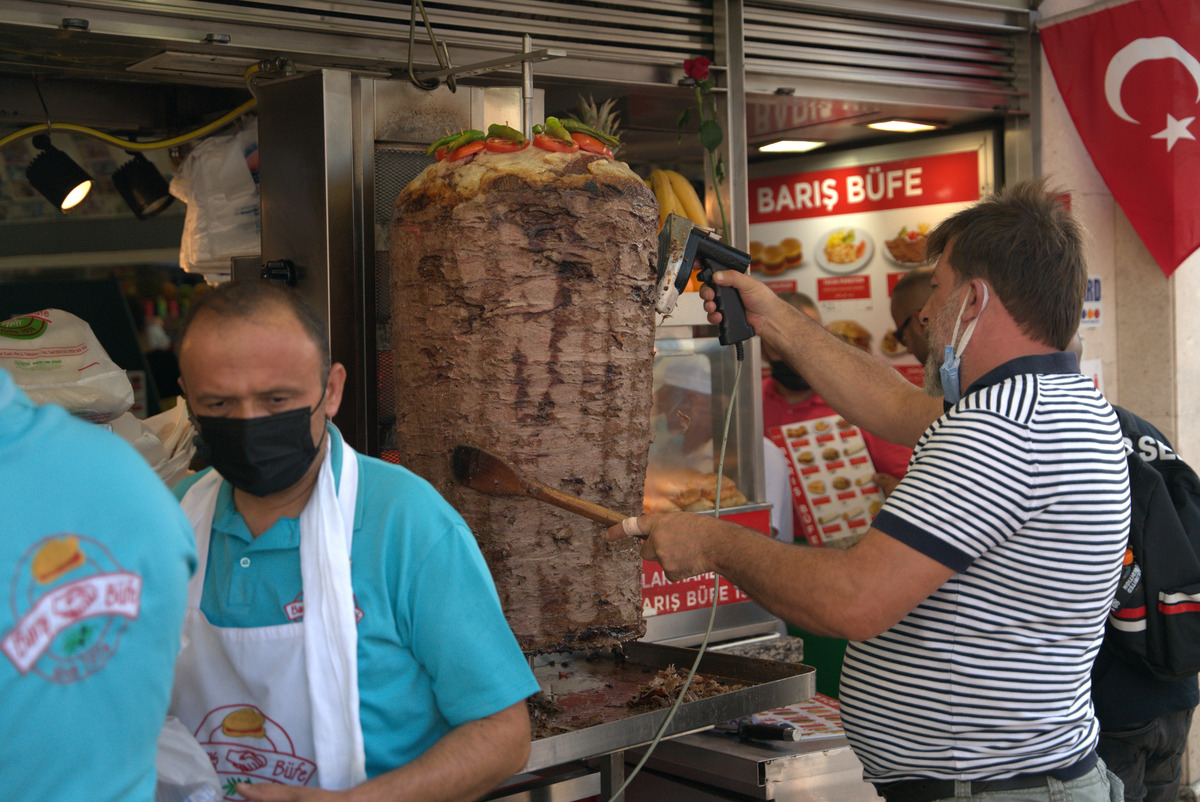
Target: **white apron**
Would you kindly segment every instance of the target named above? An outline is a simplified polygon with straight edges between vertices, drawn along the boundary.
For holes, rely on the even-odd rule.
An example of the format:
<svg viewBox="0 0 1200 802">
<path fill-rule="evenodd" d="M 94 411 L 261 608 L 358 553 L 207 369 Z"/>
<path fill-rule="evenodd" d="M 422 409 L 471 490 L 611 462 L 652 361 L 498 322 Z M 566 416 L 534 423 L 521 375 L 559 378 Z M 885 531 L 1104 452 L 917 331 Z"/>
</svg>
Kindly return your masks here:
<svg viewBox="0 0 1200 802">
<path fill-rule="evenodd" d="M 344 790 L 366 780 L 357 683 L 355 607 L 350 576 L 350 556 L 357 489 L 357 454 L 342 441 L 342 473 L 335 493 L 331 462 L 332 434 L 313 495 L 299 518 L 303 605 L 303 622 L 256 628 L 223 628 L 210 625 L 200 609 L 213 516 L 222 479 L 214 469 L 189 489 L 181 503 L 195 529 L 200 566 L 189 584 L 188 608 L 183 629 L 183 649 L 178 657 L 171 712 L 180 718 L 210 756 L 229 797 L 234 796 L 229 781 L 269 782 Z"/>
</svg>

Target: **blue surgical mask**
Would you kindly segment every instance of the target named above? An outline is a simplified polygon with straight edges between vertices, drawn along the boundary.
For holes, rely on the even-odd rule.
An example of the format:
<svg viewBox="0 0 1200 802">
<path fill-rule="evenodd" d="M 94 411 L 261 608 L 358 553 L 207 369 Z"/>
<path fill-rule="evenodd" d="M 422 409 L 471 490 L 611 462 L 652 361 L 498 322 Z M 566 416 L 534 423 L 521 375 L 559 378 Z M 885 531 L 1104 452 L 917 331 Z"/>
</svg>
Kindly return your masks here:
<svg viewBox="0 0 1200 802">
<path fill-rule="evenodd" d="M 983 295 L 979 313 L 965 328 L 961 343 L 955 346 L 964 312 L 970 297 L 969 286 L 957 316 L 951 343 L 945 346 L 944 359 L 939 371 L 945 400 L 948 405 L 955 405 L 961 398 L 959 368 L 962 354 L 967 347 L 980 316 L 988 301 L 988 292 L 986 284 L 982 284 Z"/>
</svg>

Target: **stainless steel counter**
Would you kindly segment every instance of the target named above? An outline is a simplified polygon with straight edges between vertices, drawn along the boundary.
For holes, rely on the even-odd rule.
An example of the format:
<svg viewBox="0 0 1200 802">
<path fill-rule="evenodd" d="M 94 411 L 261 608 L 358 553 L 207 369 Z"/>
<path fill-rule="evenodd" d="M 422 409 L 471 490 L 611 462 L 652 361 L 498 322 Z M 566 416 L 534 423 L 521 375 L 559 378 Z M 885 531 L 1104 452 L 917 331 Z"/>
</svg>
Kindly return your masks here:
<svg viewBox="0 0 1200 802">
<path fill-rule="evenodd" d="M 657 802 L 697 802 L 702 799 L 750 799 L 783 802 L 867 802 L 878 799 L 873 787 L 862 779 L 862 766 L 843 737 L 797 742 L 753 742 L 740 740 L 736 736 L 712 732 L 685 735 L 659 744 L 645 766 L 656 776 L 632 787 L 626 795 L 629 802 L 653 799 Z M 736 796 L 716 792 L 706 798 L 699 789 L 702 785 L 733 792 Z M 633 749 L 626 753 L 626 759 L 632 762 L 640 759 L 643 749 Z"/>
<path fill-rule="evenodd" d="M 553 695 L 564 709 L 563 715 L 584 726 L 534 740 L 526 772 L 613 753 L 651 742 L 668 715 L 668 710 L 631 710 L 626 704 L 638 689 L 660 670 L 673 665 L 683 672 L 690 668 L 697 650 L 637 642 L 625 644 L 626 661 L 620 664 L 578 656 L 543 662 L 533 668 L 544 694 Z M 700 659 L 699 674 L 741 687 L 719 695 L 681 704 L 665 734 L 667 738 L 761 711 L 809 699 L 815 691 L 815 672 L 811 667 L 709 651 Z"/>
</svg>

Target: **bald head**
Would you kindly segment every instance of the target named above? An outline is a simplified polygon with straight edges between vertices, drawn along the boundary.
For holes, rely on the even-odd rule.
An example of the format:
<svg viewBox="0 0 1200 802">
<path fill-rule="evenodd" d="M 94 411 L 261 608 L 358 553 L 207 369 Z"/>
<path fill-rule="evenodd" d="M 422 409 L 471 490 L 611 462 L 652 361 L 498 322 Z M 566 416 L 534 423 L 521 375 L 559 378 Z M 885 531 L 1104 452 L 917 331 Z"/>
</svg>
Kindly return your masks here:
<svg viewBox="0 0 1200 802">
<path fill-rule="evenodd" d="M 898 281 L 893 290 L 890 305 L 890 311 L 896 328 L 897 336 L 915 357 L 923 364 L 928 354 L 929 347 L 925 332 L 920 323 L 919 313 L 932 293 L 931 278 L 934 270 L 933 266 L 922 266 L 912 270 Z"/>
</svg>

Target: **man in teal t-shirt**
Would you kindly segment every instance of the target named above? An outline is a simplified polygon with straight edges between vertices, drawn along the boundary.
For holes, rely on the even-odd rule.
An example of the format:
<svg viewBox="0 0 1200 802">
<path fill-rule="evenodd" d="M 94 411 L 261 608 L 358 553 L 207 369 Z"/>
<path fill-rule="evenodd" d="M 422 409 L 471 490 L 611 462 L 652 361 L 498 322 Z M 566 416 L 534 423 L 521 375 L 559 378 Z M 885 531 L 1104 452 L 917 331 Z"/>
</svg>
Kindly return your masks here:
<svg viewBox="0 0 1200 802">
<path fill-rule="evenodd" d="M 161 480 L 133 447 L 98 425 L 75 419 L 57 405 L 35 406 L 6 371 L 0 370 L 0 563 L 0 581 L 6 584 L 0 611 L 0 719 L 5 735 L 0 750 L 5 798 L 36 800 L 93 800 L 97 802 L 152 802 L 155 798 L 157 741 L 165 719 L 184 612 L 186 584 L 196 564 L 192 529 Z"/>
<path fill-rule="evenodd" d="M 172 710 L 196 733 L 226 785 L 251 801 L 293 798 L 272 783 L 338 790 L 368 786 L 383 798 L 476 799 L 525 766 L 531 736 L 525 700 L 539 688 L 504 618 L 488 569 L 466 524 L 427 482 L 403 468 L 354 453 L 328 421 L 339 407 L 346 370 L 330 362 L 324 325 L 296 294 L 282 286 L 256 282 L 218 286 L 195 305 L 179 339 L 182 386 L 202 439 L 201 453 L 213 467 L 177 485 L 176 493 L 196 528 L 201 561 L 184 630 L 191 645 L 180 655 Z"/>
</svg>

